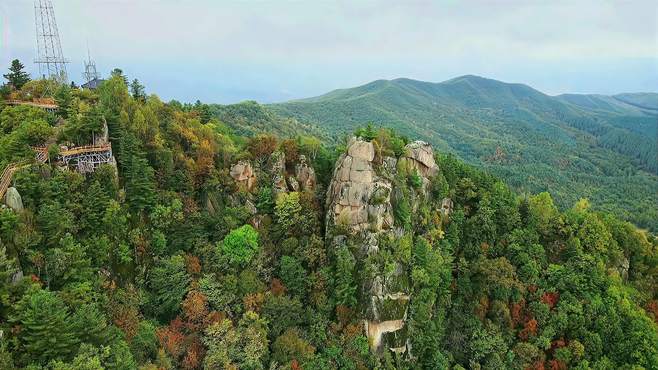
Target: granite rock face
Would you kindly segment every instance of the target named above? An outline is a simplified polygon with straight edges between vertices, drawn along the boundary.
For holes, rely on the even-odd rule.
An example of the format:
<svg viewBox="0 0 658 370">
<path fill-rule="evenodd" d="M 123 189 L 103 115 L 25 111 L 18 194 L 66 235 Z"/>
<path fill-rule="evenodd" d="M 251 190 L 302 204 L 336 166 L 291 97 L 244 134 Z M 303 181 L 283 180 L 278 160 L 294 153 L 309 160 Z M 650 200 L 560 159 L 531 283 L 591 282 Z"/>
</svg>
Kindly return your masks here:
<svg viewBox="0 0 658 370">
<path fill-rule="evenodd" d="M 442 198 L 441 213 L 444 218 L 450 217 L 448 216 L 452 213 L 453 207 L 453 201 L 449 198 L 444 198 L 443 200 Z"/>
<path fill-rule="evenodd" d="M 250 162 L 246 161 L 241 161 L 231 166 L 230 175 L 240 186 L 244 186 L 248 191 L 252 190 L 255 184 L 256 180 L 256 176 L 254 171 Z"/>
<path fill-rule="evenodd" d="M 285 155 L 282 151 L 277 151 L 272 154 L 271 161 L 272 185 L 273 189 L 276 194 L 284 193 L 288 191 L 288 187 L 286 183 L 285 172 Z"/>
<path fill-rule="evenodd" d="M 393 224 L 393 216 L 390 198 L 392 187 L 391 182 L 378 176 L 373 168 L 374 148 L 372 143 L 355 139 L 352 139 L 348 146 L 347 152 L 338 159 L 327 195 L 327 225 L 338 225 L 353 232 L 367 231 L 376 233 L 391 228 Z"/>
<path fill-rule="evenodd" d="M 23 210 L 23 204 L 21 196 L 15 187 L 9 187 L 6 192 L 5 197 L 5 204 L 16 212 L 19 212 Z"/>
<path fill-rule="evenodd" d="M 305 155 L 300 155 L 298 161 L 294 163 L 293 172 L 286 168 L 286 157 L 282 151 L 277 150 L 272 153 L 268 160 L 263 163 L 257 161 L 253 162 L 246 160 L 242 160 L 232 165 L 229 172 L 239 189 L 244 190 L 228 196 L 229 204 L 233 207 L 243 207 L 251 216 L 249 223 L 256 228 L 260 227 L 264 215 L 259 212 L 257 194 L 263 187 L 271 189 L 275 199 L 279 195 L 285 193 L 303 191 L 315 192 L 317 188 L 315 170 L 306 160 Z M 206 195 L 205 207 L 212 215 L 222 207 L 221 193 L 211 191 Z"/>
<path fill-rule="evenodd" d="M 313 167 L 309 166 L 307 163 L 306 157 L 304 155 L 300 155 L 299 159 L 299 163 L 295 167 L 295 176 L 297 181 L 299 185 L 302 190 L 313 190 L 316 185 L 316 175 Z"/>
<path fill-rule="evenodd" d="M 352 137 L 348 143 L 346 152 L 337 161 L 327 194 L 326 217 L 328 237 L 330 245 L 338 245 L 345 242 L 346 238 L 357 238 L 361 244 L 358 248 L 361 254 L 357 259 L 363 260 L 378 253 L 381 238 L 396 238 L 404 234 L 402 227 L 395 224 L 393 209 L 398 193 L 394 181 L 396 175 L 402 170 L 406 173 L 418 173 L 425 185 L 429 184 L 429 179 L 439 172 L 431 146 L 423 142 L 414 142 L 407 145 L 404 155 L 399 158 L 385 157 L 375 164 L 375 149 L 372 143 Z M 377 352 L 388 350 L 400 353 L 406 352 L 408 348 L 406 326 L 408 303 L 410 299 L 410 278 L 408 268 L 397 262 L 393 269 L 375 268 L 379 271 L 365 281 L 361 281 L 361 312 L 365 332 L 369 339 L 373 350 Z M 414 201 L 419 202 L 422 197 L 427 195 L 426 186 L 419 192 L 424 194 Z M 333 235 L 329 230 L 339 230 L 347 235 Z"/>
<path fill-rule="evenodd" d="M 317 182 L 316 175 L 314 168 L 308 164 L 305 156 L 301 155 L 294 167 L 294 171 L 286 171 L 286 155 L 281 151 L 275 151 L 271 155 L 266 164 L 253 166 L 251 162 L 243 159 L 230 167 L 230 175 L 236 182 L 241 187 L 251 193 L 254 188 L 258 178 L 265 179 L 271 179 L 271 184 L 274 194 L 302 191 L 315 191 Z"/>
<path fill-rule="evenodd" d="M 419 174 L 424 177 L 433 177 L 438 171 L 438 167 L 435 162 L 433 150 L 428 143 L 421 141 L 416 141 L 406 145 L 405 150 L 405 155 L 400 159 L 411 168 L 418 171 Z"/>
</svg>

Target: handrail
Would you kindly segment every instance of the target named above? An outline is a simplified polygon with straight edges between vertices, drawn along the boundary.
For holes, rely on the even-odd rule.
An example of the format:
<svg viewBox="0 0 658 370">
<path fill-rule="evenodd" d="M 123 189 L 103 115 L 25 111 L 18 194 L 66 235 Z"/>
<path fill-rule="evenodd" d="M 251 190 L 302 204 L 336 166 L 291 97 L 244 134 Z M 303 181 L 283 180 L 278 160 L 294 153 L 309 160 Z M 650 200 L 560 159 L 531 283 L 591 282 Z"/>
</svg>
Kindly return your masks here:
<svg viewBox="0 0 658 370">
<path fill-rule="evenodd" d="M 14 173 L 19 169 L 29 164 L 31 160 L 25 160 L 17 162 L 11 163 L 5 167 L 0 176 L 0 200 L 1 202 L 11 182 Z M 77 147 L 61 151 L 59 155 L 68 156 L 79 154 L 95 152 L 99 152 L 111 150 L 111 144 L 107 143 L 108 144 L 94 145 L 89 145 Z M 31 147 L 36 153 L 35 159 L 39 162 L 44 163 L 48 158 L 48 147 Z"/>
<path fill-rule="evenodd" d="M 28 164 L 29 164 L 29 161 L 18 161 L 20 162 L 11 163 L 5 167 L 0 178 L 0 199 L 3 198 L 11 182 L 11 179 L 15 171 Z"/>
<path fill-rule="evenodd" d="M 68 156 L 72 155 L 85 153 L 106 151 L 111 150 L 111 144 L 107 143 L 108 144 L 92 145 L 88 145 L 69 148 L 64 150 L 60 150 L 59 155 L 64 156 Z M 34 150 L 38 152 L 43 152 L 47 153 L 48 150 L 47 147 L 33 147 L 33 151 Z"/>
<path fill-rule="evenodd" d="M 31 101 L 11 100 L 4 101 L 8 104 L 13 105 L 28 105 L 37 107 L 55 109 L 59 107 L 57 104 L 41 103 Z"/>
<path fill-rule="evenodd" d="M 107 151 L 111 149 L 111 144 L 104 144 L 102 145 L 96 145 L 76 147 L 66 150 L 60 151 L 60 155 L 67 156 L 86 153 Z"/>
</svg>

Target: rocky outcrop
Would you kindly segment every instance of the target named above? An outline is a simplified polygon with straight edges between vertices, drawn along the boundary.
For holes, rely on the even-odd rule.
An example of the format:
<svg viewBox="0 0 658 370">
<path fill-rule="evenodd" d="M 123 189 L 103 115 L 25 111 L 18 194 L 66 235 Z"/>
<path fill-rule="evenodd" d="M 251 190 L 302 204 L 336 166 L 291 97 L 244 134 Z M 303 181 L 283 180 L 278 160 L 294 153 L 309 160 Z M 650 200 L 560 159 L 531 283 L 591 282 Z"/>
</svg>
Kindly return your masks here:
<svg viewBox="0 0 658 370">
<path fill-rule="evenodd" d="M 295 176 L 297 181 L 299 185 L 302 190 L 313 190 L 316 185 L 316 175 L 313 167 L 309 166 L 307 163 L 306 157 L 304 155 L 300 155 L 299 159 L 299 163 L 295 167 Z"/>
<path fill-rule="evenodd" d="M 409 168 L 418 172 L 418 174 L 426 178 L 434 176 L 438 171 L 438 167 L 435 162 L 432 148 L 428 143 L 421 141 L 416 141 L 406 145 L 405 149 L 405 153 L 400 160 L 400 161 Z"/>
<path fill-rule="evenodd" d="M 453 201 L 449 198 L 443 198 L 442 201 L 441 205 L 441 209 L 440 211 L 443 217 L 443 218 L 447 218 L 452 213 L 453 207 Z"/>
<path fill-rule="evenodd" d="M 272 176 L 272 183 L 273 189 L 275 194 L 284 193 L 288 191 L 285 175 L 285 157 L 284 153 L 280 151 L 273 152 L 270 160 L 272 164 L 271 168 Z"/>
<path fill-rule="evenodd" d="M 23 204 L 21 196 L 15 187 L 9 187 L 6 192 L 5 197 L 5 204 L 16 212 L 19 212 L 23 210 Z"/>
<path fill-rule="evenodd" d="M 298 192 L 300 189 L 300 185 L 296 178 L 292 176 L 291 176 L 287 178 L 288 189 L 289 191 L 294 192 Z"/>
<path fill-rule="evenodd" d="M 246 161 L 239 161 L 239 162 L 230 167 L 230 175 L 236 182 L 239 186 L 243 186 L 246 190 L 251 191 L 254 186 L 256 181 L 256 177 L 254 171 L 250 162 Z"/>
<path fill-rule="evenodd" d="M 294 167 L 294 173 L 289 173 L 286 169 L 286 159 L 285 154 L 281 151 L 275 151 L 271 155 L 267 163 L 261 166 L 253 167 L 251 162 L 244 160 L 232 165 L 230 169 L 230 176 L 235 180 L 238 185 L 250 192 L 254 189 L 256 183 L 257 177 L 264 176 L 265 179 L 270 178 L 273 192 L 277 194 L 289 192 L 306 191 L 314 191 L 316 187 L 316 176 L 314 168 L 308 164 L 305 155 L 300 155 L 299 160 Z"/>
<path fill-rule="evenodd" d="M 344 228 L 352 232 L 367 231 L 376 233 L 393 227 L 393 216 L 390 198 L 392 187 L 390 181 L 378 176 L 373 168 L 374 150 L 372 143 L 353 139 L 349 143 L 347 153 L 342 155 L 337 162 L 327 196 L 327 206 L 328 212 L 327 219 L 328 225 Z"/>
<path fill-rule="evenodd" d="M 327 230 L 330 244 L 338 245 L 345 242 L 346 238 L 357 238 L 361 244 L 360 250 L 362 254 L 358 260 L 365 260 L 365 257 L 379 253 L 380 238 L 395 238 L 405 233 L 400 224 L 395 226 L 393 206 L 401 192 L 395 186 L 395 178 L 401 170 L 405 174 L 416 174 L 421 177 L 424 185 L 420 192 L 426 194 L 430 178 L 439 172 L 434 160 L 432 148 L 425 142 L 413 142 L 406 146 L 404 155 L 399 158 L 383 157 L 379 163 L 375 163 L 375 151 L 372 143 L 352 137 L 348 143 L 346 152 L 337 161 L 327 195 Z M 366 281 L 361 282 L 361 297 L 364 328 L 373 349 L 378 352 L 386 349 L 397 352 L 405 352 L 407 348 L 406 322 L 410 288 L 408 268 L 401 263 L 396 263 L 393 269 L 375 266 L 374 270 L 380 271 Z"/>
</svg>

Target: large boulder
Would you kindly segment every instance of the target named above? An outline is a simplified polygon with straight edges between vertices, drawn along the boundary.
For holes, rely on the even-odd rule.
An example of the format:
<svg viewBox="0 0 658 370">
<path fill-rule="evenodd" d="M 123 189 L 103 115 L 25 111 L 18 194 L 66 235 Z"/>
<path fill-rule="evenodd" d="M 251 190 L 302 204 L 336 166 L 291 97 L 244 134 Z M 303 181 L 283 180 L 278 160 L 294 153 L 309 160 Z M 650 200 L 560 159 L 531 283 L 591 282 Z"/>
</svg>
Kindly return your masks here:
<svg viewBox="0 0 658 370">
<path fill-rule="evenodd" d="M 421 176 L 428 178 L 433 176 L 438 172 L 439 168 L 434 159 L 434 154 L 432 148 L 428 143 L 421 141 L 416 141 L 405 145 L 405 153 L 402 159 L 411 169 L 416 169 Z"/>
<path fill-rule="evenodd" d="M 373 144 L 370 142 L 360 140 L 353 138 L 348 142 L 348 147 L 347 154 L 354 158 L 362 159 L 368 162 L 372 162 L 374 158 L 375 153 Z"/>
<path fill-rule="evenodd" d="M 316 176 L 313 167 L 309 166 L 304 155 L 300 155 L 299 159 L 299 163 L 295 167 L 295 176 L 297 181 L 299 185 L 302 190 L 314 190 L 316 183 Z"/>
<path fill-rule="evenodd" d="M 250 162 L 246 161 L 239 161 L 239 162 L 230 167 L 230 175 L 240 186 L 244 186 L 248 191 L 252 190 L 256 182 L 256 176 L 254 171 Z"/>
<path fill-rule="evenodd" d="M 5 204 L 16 212 L 20 212 L 24 209 L 23 205 L 22 198 L 18 191 L 15 187 L 9 187 L 6 192 L 5 197 Z"/>
<path fill-rule="evenodd" d="M 391 184 L 388 180 L 378 177 L 373 168 L 374 148 L 372 143 L 352 138 L 349 143 L 346 153 L 341 156 L 337 162 L 327 196 L 327 208 L 329 212 L 327 216 L 328 225 L 340 224 L 348 227 L 350 232 L 370 231 L 377 232 L 386 226 L 391 224 L 392 214 L 392 208 L 390 202 L 390 191 L 376 191 L 381 188 L 390 190 Z M 370 205 L 378 205 L 380 209 L 368 211 Z"/>
</svg>

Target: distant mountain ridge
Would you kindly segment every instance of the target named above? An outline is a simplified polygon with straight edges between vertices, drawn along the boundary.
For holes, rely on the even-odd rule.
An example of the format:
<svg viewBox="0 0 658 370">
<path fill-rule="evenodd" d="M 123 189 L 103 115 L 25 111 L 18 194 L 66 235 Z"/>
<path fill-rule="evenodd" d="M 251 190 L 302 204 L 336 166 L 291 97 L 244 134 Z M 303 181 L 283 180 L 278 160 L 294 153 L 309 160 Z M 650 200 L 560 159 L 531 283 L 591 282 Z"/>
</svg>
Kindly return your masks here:
<svg viewBox="0 0 658 370">
<path fill-rule="evenodd" d="M 353 88 L 335 90 L 321 96 L 268 105 L 273 112 L 319 128 L 332 138 L 337 139 L 368 122 L 393 128 L 410 137 L 421 137 L 435 145 L 440 151 L 454 153 L 471 163 L 488 169 L 501 176 L 519 190 L 533 192 L 551 190 L 561 205 L 569 206 L 579 198 L 588 196 L 596 207 L 614 211 L 642 226 L 658 229 L 657 193 L 656 124 L 658 117 L 658 93 L 627 93 L 610 96 L 590 94 L 566 94 L 550 96 L 524 84 L 503 82 L 473 75 L 466 75 L 438 83 L 401 78 L 390 80 L 378 80 Z"/>
</svg>

